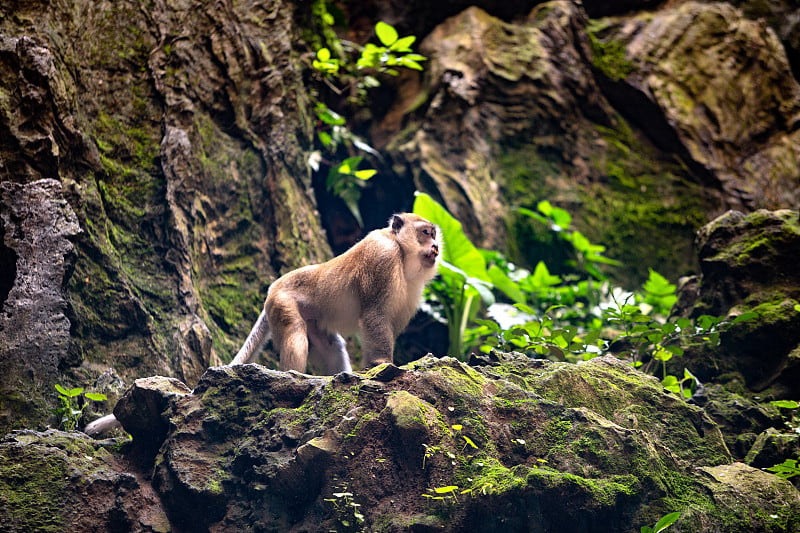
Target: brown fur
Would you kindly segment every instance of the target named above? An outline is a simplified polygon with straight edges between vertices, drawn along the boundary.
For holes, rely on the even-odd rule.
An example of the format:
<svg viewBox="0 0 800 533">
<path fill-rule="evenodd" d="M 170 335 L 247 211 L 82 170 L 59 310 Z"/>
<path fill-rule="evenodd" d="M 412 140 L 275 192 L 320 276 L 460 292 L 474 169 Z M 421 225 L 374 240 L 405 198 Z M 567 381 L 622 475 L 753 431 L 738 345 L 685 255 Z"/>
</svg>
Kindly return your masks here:
<svg viewBox="0 0 800 533">
<path fill-rule="evenodd" d="M 262 312 L 243 346 L 230 364 L 250 363 L 271 333 L 273 342 L 280 352 L 281 369 L 304 372 L 310 356 L 329 374 L 352 369 L 342 336 L 360 331 L 365 364 L 370 365 L 392 361 L 394 342 L 416 312 L 424 285 L 434 277 L 440 248 L 437 227 L 418 215 L 406 214 L 393 215 L 387 228 L 373 231 L 343 254 L 323 264 L 302 267 L 281 277 L 271 285 Z"/>
</svg>

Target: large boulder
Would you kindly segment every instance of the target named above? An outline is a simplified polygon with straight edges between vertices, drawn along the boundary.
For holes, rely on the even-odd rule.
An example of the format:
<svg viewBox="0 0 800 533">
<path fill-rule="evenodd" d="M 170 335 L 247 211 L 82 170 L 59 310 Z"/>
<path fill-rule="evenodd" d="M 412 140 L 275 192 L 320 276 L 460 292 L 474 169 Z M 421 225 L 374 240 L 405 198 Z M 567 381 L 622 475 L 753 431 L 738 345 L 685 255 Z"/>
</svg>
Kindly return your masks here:
<svg viewBox="0 0 800 533">
<path fill-rule="evenodd" d="M 173 531 L 159 498 L 144 476 L 140 475 L 119 454 L 81 433 L 49 430 L 44 432 L 24 431 L 13 432 L 0 440 L 0 516 L 4 517 L 0 530 L 11 532 L 34 531 L 90 531 L 165 532 Z"/>
<path fill-rule="evenodd" d="M 427 357 L 401 368 L 382 366 L 364 374 L 346 374 L 325 378 L 268 370 L 257 365 L 211 368 L 192 394 L 171 395 L 162 414 L 156 417 L 146 409 L 135 409 L 137 394 L 126 395 L 126 423 L 140 428 L 169 419 L 169 429 L 154 462 L 153 482 L 174 527 L 236 532 L 244 525 L 261 531 L 448 531 L 509 529 L 513 531 L 634 531 L 673 511 L 682 512 L 677 531 L 789 531 L 799 526 L 800 495 L 789 482 L 745 465 L 733 465 L 719 429 L 702 410 L 663 390 L 658 381 L 609 356 L 576 365 L 533 360 L 523 356 L 503 355 L 473 367 L 452 359 Z"/>
<path fill-rule="evenodd" d="M 772 211 L 760 210 L 747 215 L 734 211 L 726 213 L 705 226 L 698 234 L 701 276 L 688 284 L 693 289 L 685 291 L 678 304 L 681 313 L 688 316 L 711 315 L 741 315 L 747 312 L 756 312 L 755 318 L 735 324 L 722 335 L 720 348 L 716 349 L 703 346 L 688 351 L 681 363 L 689 367 L 704 381 L 729 381 L 741 378 L 746 389 L 771 399 L 795 399 L 800 397 L 800 271 L 797 267 L 797 258 L 800 254 L 800 224 L 797 211 L 787 210 Z"/>
</svg>

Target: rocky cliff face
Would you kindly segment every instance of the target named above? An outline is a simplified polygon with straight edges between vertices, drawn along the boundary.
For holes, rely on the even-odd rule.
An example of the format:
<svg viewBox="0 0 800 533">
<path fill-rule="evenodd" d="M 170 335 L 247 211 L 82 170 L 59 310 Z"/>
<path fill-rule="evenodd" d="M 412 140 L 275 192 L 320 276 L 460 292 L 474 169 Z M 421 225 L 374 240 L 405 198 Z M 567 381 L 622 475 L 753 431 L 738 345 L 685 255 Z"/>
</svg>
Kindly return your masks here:
<svg viewBox="0 0 800 533">
<path fill-rule="evenodd" d="M 173 375 L 193 384 L 207 367 L 228 356 L 247 332 L 271 277 L 284 268 L 325 259 L 330 253 L 319 226 L 301 146 L 309 137 L 300 66 L 292 46 L 297 40 L 294 7 L 277 2 L 239 4 L 226 10 L 186 3 L 91 2 L 45 8 L 38 2 L 15 2 L 0 9 L 0 157 L 3 220 L 2 275 L 4 322 L 2 342 L 4 373 L 0 404 L 6 413 L 34 399 L 38 409 L 56 381 L 88 383 L 110 368 L 124 380 L 155 373 Z M 28 301 L 48 309 L 46 320 L 21 314 Z M 49 420 L 40 409 L 36 417 L 18 418 L 14 425 L 36 425 Z M 57 340 L 47 347 L 35 341 L 38 335 Z M 16 395 L 20 388 L 37 390 L 36 395 Z M 31 378 L 23 369 L 35 368 Z"/>
<path fill-rule="evenodd" d="M 302 39 L 318 30 L 310 6 L 274 1 L 247 1 L 208 5 L 186 0 L 57 3 L 19 0 L 0 6 L 0 296 L 2 300 L 0 429 L 48 424 L 52 382 L 90 384 L 111 394 L 110 409 L 122 385 L 142 376 L 164 374 L 194 385 L 207 367 L 227 359 L 247 332 L 270 281 L 284 270 L 330 256 L 305 159 L 314 137 L 306 61 L 313 50 Z M 732 206 L 745 210 L 796 204 L 798 193 L 798 86 L 790 66 L 797 65 L 797 8 L 790 4 L 670 2 L 660 8 L 650 1 L 611 2 L 507 2 L 509 3 L 351 2 L 343 15 L 354 39 L 369 38 L 356 31 L 381 18 L 418 37 L 429 59 L 424 76 L 386 84 L 369 119 L 354 117 L 354 124 L 385 152 L 382 174 L 371 186 L 373 200 L 389 182 L 426 190 L 442 200 L 481 245 L 507 247 L 521 262 L 538 260 L 536 232 L 527 222 L 507 213 L 507 208 L 547 199 L 572 210 L 581 229 L 630 265 L 624 275 L 633 280 L 650 265 L 676 278 L 695 265 L 692 236 L 704 220 Z M 373 219 L 383 216 L 375 201 L 361 207 Z"/>
</svg>

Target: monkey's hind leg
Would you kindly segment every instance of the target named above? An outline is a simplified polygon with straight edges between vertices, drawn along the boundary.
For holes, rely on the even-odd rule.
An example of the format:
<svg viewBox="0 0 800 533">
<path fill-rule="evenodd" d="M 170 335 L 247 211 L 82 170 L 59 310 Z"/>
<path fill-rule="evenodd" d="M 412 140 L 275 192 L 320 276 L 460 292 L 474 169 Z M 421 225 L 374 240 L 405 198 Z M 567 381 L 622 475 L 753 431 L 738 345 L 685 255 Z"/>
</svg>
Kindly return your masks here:
<svg viewBox="0 0 800 533">
<path fill-rule="evenodd" d="M 308 337 L 310 342 L 309 357 L 310 361 L 316 364 L 325 375 L 334 375 L 340 372 L 352 372 L 351 364 L 345 341 L 339 333 L 330 333 L 319 329 L 315 321 L 309 321 L 307 325 L 308 333 Z"/>
<path fill-rule="evenodd" d="M 230 363 L 230 365 L 244 364 L 252 362 L 269 339 L 270 335 L 270 329 L 265 310 L 262 310 L 256 322 L 250 332 L 245 342 L 242 347 Z"/>
<path fill-rule="evenodd" d="M 267 311 L 272 332 L 273 343 L 278 349 L 280 353 L 280 366 L 283 371 L 295 370 L 299 372 L 306 372 L 306 366 L 309 348 L 309 340 L 307 336 L 307 324 L 301 313 L 295 300 L 291 297 L 276 298 L 268 304 Z"/>
</svg>

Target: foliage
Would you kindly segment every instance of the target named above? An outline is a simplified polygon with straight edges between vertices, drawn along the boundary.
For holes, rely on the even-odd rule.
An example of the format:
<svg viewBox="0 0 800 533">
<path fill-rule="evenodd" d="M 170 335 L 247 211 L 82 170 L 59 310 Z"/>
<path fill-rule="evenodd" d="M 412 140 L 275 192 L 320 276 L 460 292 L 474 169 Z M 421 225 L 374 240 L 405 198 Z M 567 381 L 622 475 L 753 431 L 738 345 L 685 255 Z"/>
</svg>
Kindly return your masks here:
<svg viewBox="0 0 800 533">
<path fill-rule="evenodd" d="M 643 533 L 658 533 L 665 530 L 677 520 L 680 516 L 681 512 L 674 512 L 666 515 L 661 518 L 653 527 L 645 526 L 641 527 L 640 532 Z"/>
<path fill-rule="evenodd" d="M 800 420 L 798 417 L 798 410 L 800 407 L 800 402 L 792 400 L 776 400 L 769 403 L 782 410 L 786 424 L 791 431 L 795 433 L 800 433 Z M 800 468 L 796 459 L 786 459 L 781 463 L 764 469 L 774 473 L 779 477 L 786 479 L 800 475 Z"/>
<path fill-rule="evenodd" d="M 360 504 L 354 501 L 354 497 L 353 493 L 349 492 L 346 487 L 343 487 L 341 492 L 332 493 L 333 498 L 327 498 L 324 500 L 333 504 L 339 527 L 338 531 L 361 531 L 365 519 L 364 515 L 360 511 Z"/>
<path fill-rule="evenodd" d="M 666 319 L 676 300 L 676 287 L 652 268 L 641 291 L 631 293 L 611 286 L 600 267 L 617 266 L 618 262 L 605 256 L 605 247 L 592 243 L 576 230 L 572 230 L 569 212 L 540 201 L 535 211 L 523 208 L 520 212 L 548 226 L 573 252 L 572 265 L 578 274 L 560 276 L 551 274 L 546 264 L 539 262 L 532 273 L 513 265 L 499 253 L 478 250 L 467 238 L 460 223 L 427 195 L 418 193 L 413 211 L 437 224 L 443 233 L 444 249 L 439 270 L 440 278 L 430 284 L 428 295 L 439 306 L 448 325 L 451 354 L 463 358 L 468 351 L 476 346 L 482 353 L 496 349 L 521 352 L 532 356 L 574 362 L 610 353 L 629 360 L 643 371 L 660 374 L 664 388 L 686 398 L 692 397 L 699 381 L 687 368 L 680 377 L 668 374 L 667 363 L 674 357 L 683 355 L 686 347 L 698 344 L 718 345 L 721 332 L 733 325 L 758 316 L 753 311 L 731 319 L 705 315 L 693 320 L 686 318 Z M 487 318 L 480 317 L 481 304 L 485 304 Z"/>
<path fill-rule="evenodd" d="M 475 319 L 482 303 L 490 306 L 495 300 L 492 290 L 495 286 L 487 269 L 484 257 L 465 235 L 461 223 L 449 214 L 445 209 L 426 194 L 417 193 L 412 211 L 439 226 L 443 236 L 443 244 L 439 270 L 440 277 L 428 286 L 428 295 L 440 305 L 447 322 L 449 335 L 449 353 L 461 358 L 465 355 L 464 333 L 469 322 Z"/>
<path fill-rule="evenodd" d="M 421 62 L 427 58 L 412 51 L 411 46 L 417 39 L 412 35 L 401 37 L 393 26 L 382 21 L 375 24 L 375 33 L 381 45 L 369 43 L 362 47 L 354 43 L 338 39 L 332 29 L 335 19 L 327 10 L 325 2 L 316 2 L 315 7 L 327 46 L 319 46 L 310 65 L 320 81 L 337 96 L 348 95 L 347 101 L 363 109 L 367 106 L 369 90 L 380 86 L 382 76 L 395 76 L 399 74 L 397 68 L 422 70 Z M 380 160 L 380 154 L 364 140 L 352 132 L 342 115 L 334 111 L 321 101 L 317 101 L 315 107 L 317 122 L 317 139 L 321 149 L 312 151 L 308 158 L 308 164 L 317 173 L 324 164 L 328 169 L 326 184 L 327 189 L 342 199 L 359 224 L 363 225 L 358 203 L 364 183 L 378 173 L 374 168 L 359 168 L 366 156 Z"/>
<path fill-rule="evenodd" d="M 788 479 L 792 477 L 800 474 L 800 466 L 798 466 L 798 461 L 794 459 L 786 459 L 784 462 L 773 466 L 765 468 L 765 470 L 775 473 L 775 475 L 784 479 Z"/>
<path fill-rule="evenodd" d="M 89 404 L 82 399 L 83 398 L 93 401 L 104 401 L 108 398 L 102 393 L 84 392 L 83 388 L 79 387 L 68 389 L 56 383 L 54 388 L 58 391 L 59 407 L 53 411 L 60 419 L 60 427 L 65 430 L 69 431 L 77 428 L 85 410 Z"/>
</svg>

